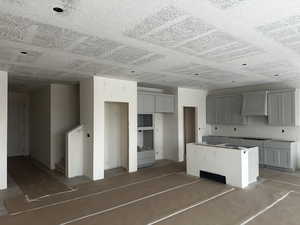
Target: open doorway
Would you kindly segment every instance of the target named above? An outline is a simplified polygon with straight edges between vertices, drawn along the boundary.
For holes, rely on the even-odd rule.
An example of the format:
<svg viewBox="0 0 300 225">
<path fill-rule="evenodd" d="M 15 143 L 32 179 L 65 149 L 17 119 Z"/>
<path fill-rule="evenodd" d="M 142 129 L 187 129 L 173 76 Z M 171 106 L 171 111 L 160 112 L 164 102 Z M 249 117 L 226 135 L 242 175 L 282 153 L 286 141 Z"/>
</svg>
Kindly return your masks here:
<svg viewBox="0 0 300 225">
<path fill-rule="evenodd" d="M 128 103 L 110 102 L 106 102 L 105 105 L 105 149 L 104 153 L 105 165 L 105 177 L 107 177 L 122 173 L 128 171 L 128 160 L 129 144 L 128 140 L 129 136 L 128 131 L 129 133 L 128 126 Z"/>
<path fill-rule="evenodd" d="M 184 107 L 184 160 L 186 160 L 186 144 L 189 143 L 193 143 L 196 141 L 195 136 L 196 131 L 195 128 L 196 120 L 195 115 L 196 117 L 196 111 L 195 107 Z"/>
</svg>

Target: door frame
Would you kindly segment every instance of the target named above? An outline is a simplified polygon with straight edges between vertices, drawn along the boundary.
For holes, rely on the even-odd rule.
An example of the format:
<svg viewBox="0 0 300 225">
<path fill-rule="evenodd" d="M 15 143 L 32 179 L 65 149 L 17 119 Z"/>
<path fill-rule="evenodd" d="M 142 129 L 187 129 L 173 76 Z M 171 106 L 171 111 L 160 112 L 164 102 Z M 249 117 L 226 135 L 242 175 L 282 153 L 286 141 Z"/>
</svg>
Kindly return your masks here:
<svg viewBox="0 0 300 225">
<path fill-rule="evenodd" d="M 184 145 L 183 160 L 186 161 L 186 139 L 185 141 L 186 136 L 184 135 L 186 135 L 185 128 L 186 128 L 185 123 L 186 125 L 185 120 L 186 117 L 185 116 L 185 109 L 190 108 L 192 108 L 194 112 L 194 135 L 195 143 L 197 140 L 197 133 L 198 135 L 197 128 L 198 130 L 197 125 L 198 125 L 197 120 L 197 107 L 193 106 L 183 106 L 183 139 Z"/>
</svg>

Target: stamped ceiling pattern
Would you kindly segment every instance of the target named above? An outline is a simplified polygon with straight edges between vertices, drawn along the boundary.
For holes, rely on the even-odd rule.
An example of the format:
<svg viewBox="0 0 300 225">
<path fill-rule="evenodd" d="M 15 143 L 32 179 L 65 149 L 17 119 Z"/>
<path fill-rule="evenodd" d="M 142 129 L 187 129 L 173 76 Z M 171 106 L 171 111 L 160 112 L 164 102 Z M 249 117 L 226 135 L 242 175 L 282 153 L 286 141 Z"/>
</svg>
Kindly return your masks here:
<svg viewBox="0 0 300 225">
<path fill-rule="evenodd" d="M 146 84 L 211 89 L 225 88 L 276 82 L 288 82 L 300 79 L 300 1 L 289 2 L 282 0 L 206 0 L 199 1 L 187 0 L 158 0 L 133 2 L 129 0 L 116 0 L 112 1 L 96 0 L 85 1 L 81 0 L 0 0 L 0 69 L 8 71 L 10 84 L 30 87 L 57 82 L 62 83 L 74 83 L 93 76 L 100 76 L 137 81 Z M 60 13 L 52 11 L 54 7 L 61 7 L 64 11 Z"/>
</svg>

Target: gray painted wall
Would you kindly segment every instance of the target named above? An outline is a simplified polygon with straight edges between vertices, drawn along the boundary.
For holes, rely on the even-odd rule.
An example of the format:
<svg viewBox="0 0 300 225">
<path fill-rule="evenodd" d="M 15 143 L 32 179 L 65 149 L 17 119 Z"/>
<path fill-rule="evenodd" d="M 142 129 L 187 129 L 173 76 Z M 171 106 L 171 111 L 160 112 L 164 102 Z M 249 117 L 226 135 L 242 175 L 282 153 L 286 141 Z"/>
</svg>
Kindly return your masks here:
<svg viewBox="0 0 300 225">
<path fill-rule="evenodd" d="M 33 158 L 42 163 L 49 168 L 51 168 L 50 144 L 50 87 L 46 87 L 34 91 L 30 93 L 30 154 Z"/>
</svg>

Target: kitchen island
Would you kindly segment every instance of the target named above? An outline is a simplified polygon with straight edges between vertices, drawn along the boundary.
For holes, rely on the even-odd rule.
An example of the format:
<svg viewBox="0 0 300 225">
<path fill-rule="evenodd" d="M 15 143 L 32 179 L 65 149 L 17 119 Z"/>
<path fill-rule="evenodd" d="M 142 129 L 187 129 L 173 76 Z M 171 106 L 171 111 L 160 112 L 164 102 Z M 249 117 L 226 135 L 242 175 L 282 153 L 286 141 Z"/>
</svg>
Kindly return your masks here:
<svg viewBox="0 0 300 225">
<path fill-rule="evenodd" d="M 224 181 L 228 184 L 236 187 L 243 188 L 247 187 L 250 184 L 256 182 L 259 175 L 259 156 L 258 147 L 252 146 L 239 146 L 227 144 L 213 145 L 204 144 L 200 143 L 191 143 L 186 146 L 187 152 L 187 174 L 194 176 L 200 176 L 200 174 L 210 174 L 215 177 L 223 177 Z"/>
</svg>

